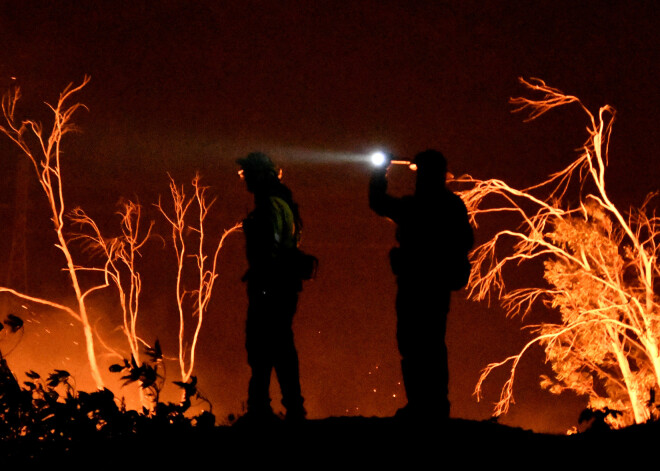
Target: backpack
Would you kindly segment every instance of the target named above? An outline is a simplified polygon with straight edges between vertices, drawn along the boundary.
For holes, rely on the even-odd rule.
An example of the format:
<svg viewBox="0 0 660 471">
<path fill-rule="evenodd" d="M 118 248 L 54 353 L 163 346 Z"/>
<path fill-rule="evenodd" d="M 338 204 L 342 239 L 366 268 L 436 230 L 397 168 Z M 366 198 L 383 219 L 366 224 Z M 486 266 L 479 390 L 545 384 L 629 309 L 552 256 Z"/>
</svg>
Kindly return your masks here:
<svg viewBox="0 0 660 471">
<path fill-rule="evenodd" d="M 298 248 L 296 248 L 293 254 L 293 266 L 296 277 L 302 280 L 310 280 L 315 278 L 318 266 L 318 258 L 310 254 L 304 252 Z"/>
<path fill-rule="evenodd" d="M 277 240 L 284 246 L 285 259 L 291 270 L 290 272 L 294 278 L 301 280 L 312 280 L 316 275 L 318 264 L 318 258 L 301 250 L 299 247 L 301 236 L 301 222 L 299 218 L 292 208 L 292 204 L 279 197 L 271 197 L 270 200 L 274 209 L 273 214 L 277 215 L 275 222 L 276 232 L 282 234 L 282 238 Z"/>
</svg>

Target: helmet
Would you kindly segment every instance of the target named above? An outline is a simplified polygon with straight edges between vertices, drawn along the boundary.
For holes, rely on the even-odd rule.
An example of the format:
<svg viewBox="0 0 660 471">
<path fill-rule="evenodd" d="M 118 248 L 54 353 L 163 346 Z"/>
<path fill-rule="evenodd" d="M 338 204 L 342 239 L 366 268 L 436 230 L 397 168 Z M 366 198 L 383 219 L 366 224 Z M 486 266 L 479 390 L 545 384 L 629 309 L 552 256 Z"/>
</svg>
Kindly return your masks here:
<svg viewBox="0 0 660 471">
<path fill-rule="evenodd" d="M 277 176 L 277 170 L 273 162 L 266 154 L 259 152 L 251 152 L 246 157 L 237 159 L 236 163 L 240 165 L 243 171 L 251 173 L 272 173 Z"/>
<path fill-rule="evenodd" d="M 415 156 L 413 161 L 419 171 L 426 172 L 433 172 L 445 174 L 447 170 L 447 161 L 443 154 L 439 151 L 432 149 L 428 149 L 419 153 Z"/>
</svg>

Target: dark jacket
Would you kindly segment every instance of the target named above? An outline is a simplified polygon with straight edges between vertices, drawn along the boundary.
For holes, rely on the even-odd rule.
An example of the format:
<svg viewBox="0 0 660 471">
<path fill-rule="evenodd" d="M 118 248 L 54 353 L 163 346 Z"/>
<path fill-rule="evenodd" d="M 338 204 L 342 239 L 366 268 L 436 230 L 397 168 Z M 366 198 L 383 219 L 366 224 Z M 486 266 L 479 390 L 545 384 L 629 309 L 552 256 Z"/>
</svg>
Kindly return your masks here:
<svg viewBox="0 0 660 471">
<path fill-rule="evenodd" d="M 409 277 L 446 282 L 451 285 L 464 283 L 452 281 L 458 277 L 465 277 L 465 269 L 469 273 L 469 264 L 467 254 L 473 246 L 474 239 L 466 208 L 460 197 L 449 190 L 440 182 L 442 187 L 432 192 L 396 197 L 387 194 L 387 181 L 384 173 L 377 173 L 371 178 L 369 196 L 370 207 L 379 215 L 390 219 L 397 225 L 396 234 L 398 245 L 390 254 L 393 272 L 400 277 Z"/>
<path fill-rule="evenodd" d="M 290 278 L 292 266 L 291 258 L 298 246 L 300 235 L 300 220 L 296 206 L 287 187 L 279 183 L 269 191 L 258 195 L 255 199 L 255 208 L 242 223 L 246 242 L 246 253 L 249 267 L 244 280 L 270 284 Z"/>
</svg>

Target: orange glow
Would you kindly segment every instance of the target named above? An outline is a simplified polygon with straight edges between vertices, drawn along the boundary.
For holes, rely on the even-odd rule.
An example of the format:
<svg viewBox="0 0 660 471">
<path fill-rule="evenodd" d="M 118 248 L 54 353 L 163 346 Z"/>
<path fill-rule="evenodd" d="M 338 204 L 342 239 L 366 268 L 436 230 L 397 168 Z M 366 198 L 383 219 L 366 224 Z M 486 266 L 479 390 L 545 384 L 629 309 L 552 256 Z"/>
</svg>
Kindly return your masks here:
<svg viewBox="0 0 660 471">
<path fill-rule="evenodd" d="M 0 130 L 14 142 L 31 162 L 49 204 L 57 240 L 56 246 L 64 256 L 77 308 L 51 300 L 29 295 L 9 287 L 0 286 L 0 293 L 5 293 L 21 300 L 66 312 L 82 325 L 87 362 L 96 388 L 103 389 L 106 385 L 99 366 L 96 342 L 100 343 L 113 356 L 123 357 L 111 342 L 107 342 L 97 326 L 92 326 L 89 319 L 91 294 L 112 285 L 116 288 L 122 316 L 122 332 L 128 344 L 131 358 L 140 366 L 140 349 L 149 345 L 138 333 L 138 323 L 142 278 L 136 267 L 136 259 L 141 256 L 140 251 L 152 235 L 153 221 L 144 233 L 140 232 L 142 207 L 130 201 L 125 203 L 119 213 L 121 232 L 119 236 L 109 238 L 103 235 L 96 222 L 80 208 L 68 211 L 65 204 L 60 159 L 60 142 L 63 136 L 75 128 L 70 120 L 74 112 L 83 105 L 77 104 L 67 108 L 64 103 L 90 81 L 87 76 L 79 87 L 68 86 L 60 96 L 57 106 L 50 106 L 55 116 L 50 136 L 44 136 L 41 124 L 27 120 L 19 123 L 14 117 L 16 104 L 21 95 L 18 87 L 3 98 L 2 109 L 7 126 L 0 126 Z M 174 204 L 173 215 L 169 216 L 159 202 L 157 206 L 170 225 L 177 259 L 176 296 L 179 315 L 179 363 L 182 382 L 188 382 L 192 377 L 195 364 L 195 355 L 204 316 L 209 304 L 218 272 L 218 256 L 228 235 L 241 229 L 241 224 L 236 224 L 224 232 L 217 243 L 208 251 L 205 236 L 204 224 L 213 201 L 208 202 L 206 194 L 207 188 L 200 185 L 200 178 L 197 174 L 193 180 L 194 195 L 187 199 L 183 187 L 179 188 L 171 178 L 170 189 Z M 81 242 L 87 253 L 102 256 L 102 266 L 89 266 L 76 262 L 69 246 L 74 241 Z M 190 318 L 196 319 L 191 340 L 186 337 L 186 324 Z M 196 222 L 188 223 L 186 217 L 188 209 L 197 208 Z M 196 247 L 190 255 L 187 250 L 188 239 L 191 235 L 196 236 Z M 27 143 L 26 136 L 31 132 L 37 142 L 36 151 Z M 69 235 L 68 222 L 79 228 L 80 232 Z M 193 260 L 192 276 L 185 277 L 189 260 Z M 196 280 L 191 287 L 184 286 L 184 277 Z M 89 282 L 90 278 L 101 278 L 102 282 Z M 73 339 L 74 352 L 79 342 Z M 43 332 L 50 335 L 50 328 L 45 328 Z"/>
</svg>

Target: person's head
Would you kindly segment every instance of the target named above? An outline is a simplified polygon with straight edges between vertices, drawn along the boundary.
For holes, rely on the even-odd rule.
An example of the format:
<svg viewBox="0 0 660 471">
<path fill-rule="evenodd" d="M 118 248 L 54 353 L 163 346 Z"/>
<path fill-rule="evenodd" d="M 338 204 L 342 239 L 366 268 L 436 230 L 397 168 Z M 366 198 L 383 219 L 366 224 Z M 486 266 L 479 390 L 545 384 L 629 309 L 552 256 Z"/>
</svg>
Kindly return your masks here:
<svg viewBox="0 0 660 471">
<path fill-rule="evenodd" d="M 414 158 L 413 162 L 416 166 L 417 178 L 416 186 L 418 191 L 426 191 L 436 189 L 444 188 L 446 182 L 447 166 L 447 161 L 443 154 L 439 151 L 432 149 L 428 149 L 417 154 Z"/>
<path fill-rule="evenodd" d="M 279 171 L 271 160 L 266 154 L 259 152 L 252 152 L 245 157 L 241 158 L 236 161 L 241 168 L 239 173 L 246 183 L 248 191 L 254 193 L 266 187 L 274 181 L 278 180 Z"/>
</svg>

